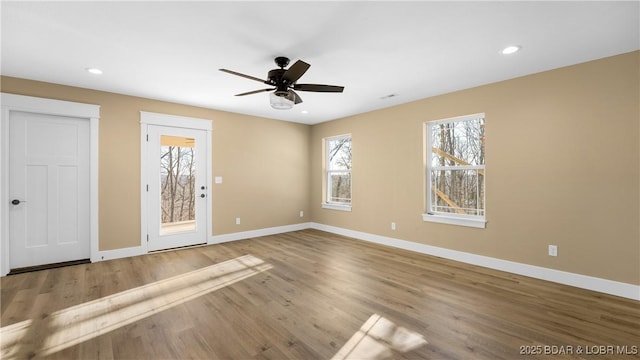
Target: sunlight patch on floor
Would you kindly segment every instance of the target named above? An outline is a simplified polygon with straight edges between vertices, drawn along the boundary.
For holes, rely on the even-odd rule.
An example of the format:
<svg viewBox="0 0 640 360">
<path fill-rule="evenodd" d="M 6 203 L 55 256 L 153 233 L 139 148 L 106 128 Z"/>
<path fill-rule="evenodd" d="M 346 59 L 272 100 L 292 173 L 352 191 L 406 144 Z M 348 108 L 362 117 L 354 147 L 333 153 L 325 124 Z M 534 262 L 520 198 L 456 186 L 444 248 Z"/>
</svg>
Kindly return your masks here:
<svg viewBox="0 0 640 360">
<path fill-rule="evenodd" d="M 373 314 L 334 356 L 331 360 L 358 359 L 362 360 L 379 359 L 389 359 L 393 357 L 392 350 L 404 353 L 418 348 L 428 343 L 422 336 L 403 327 L 398 326 L 389 320 L 377 314 Z"/>
<path fill-rule="evenodd" d="M 0 328 L 0 358 L 5 359 L 24 358 L 26 354 L 32 353 L 38 356 L 46 356 L 96 337 L 219 289 L 273 268 L 273 266 L 252 255 L 246 255 L 234 259 L 118 293 L 58 311 L 43 318 L 31 319 Z"/>
</svg>

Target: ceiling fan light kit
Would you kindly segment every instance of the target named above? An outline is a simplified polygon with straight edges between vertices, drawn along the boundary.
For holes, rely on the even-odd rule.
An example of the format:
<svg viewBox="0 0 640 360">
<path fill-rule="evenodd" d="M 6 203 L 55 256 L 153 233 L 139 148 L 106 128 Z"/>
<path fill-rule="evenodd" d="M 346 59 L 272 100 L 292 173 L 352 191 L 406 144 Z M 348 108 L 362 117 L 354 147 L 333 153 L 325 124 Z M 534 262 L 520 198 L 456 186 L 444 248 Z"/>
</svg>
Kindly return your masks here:
<svg viewBox="0 0 640 360">
<path fill-rule="evenodd" d="M 274 60 L 279 69 L 274 69 L 269 71 L 267 80 L 225 69 L 218 69 L 227 73 L 263 83 L 272 86 L 272 88 L 261 89 L 238 94 L 235 96 L 242 96 L 264 92 L 272 92 L 270 95 L 270 104 L 272 108 L 282 110 L 290 109 L 295 105 L 303 102 L 301 98 L 294 90 L 300 91 L 319 92 L 329 92 L 340 93 L 344 90 L 343 86 L 315 84 L 297 84 L 297 80 L 309 69 L 310 65 L 302 60 L 298 60 L 291 66 L 287 69 L 283 69 L 291 62 L 287 57 L 276 57 Z"/>
<path fill-rule="evenodd" d="M 294 100 L 289 97 L 287 93 L 283 96 L 278 95 L 274 92 L 270 94 L 270 104 L 272 108 L 280 110 L 288 110 L 294 107 Z"/>
</svg>

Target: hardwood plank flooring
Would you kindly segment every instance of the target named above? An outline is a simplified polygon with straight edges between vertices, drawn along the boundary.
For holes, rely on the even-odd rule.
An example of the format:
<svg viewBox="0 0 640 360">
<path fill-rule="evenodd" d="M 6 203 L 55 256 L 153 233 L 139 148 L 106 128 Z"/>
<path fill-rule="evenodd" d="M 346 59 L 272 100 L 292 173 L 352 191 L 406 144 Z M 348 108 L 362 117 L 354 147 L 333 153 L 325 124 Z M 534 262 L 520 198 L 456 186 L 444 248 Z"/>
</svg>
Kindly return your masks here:
<svg viewBox="0 0 640 360">
<path fill-rule="evenodd" d="M 7 276 L 1 279 L 1 359 L 53 358 L 65 359 L 331 359 L 337 354 L 349 354 L 349 358 L 440 359 L 640 359 L 640 302 L 369 243 L 315 230 L 306 230 L 209 246 L 154 253 L 143 256 Z M 375 315 L 383 319 L 384 328 L 362 330 L 363 324 L 371 324 Z M 357 344 L 360 348 L 344 349 L 345 344 Z M 384 351 L 365 344 L 374 344 Z"/>
</svg>

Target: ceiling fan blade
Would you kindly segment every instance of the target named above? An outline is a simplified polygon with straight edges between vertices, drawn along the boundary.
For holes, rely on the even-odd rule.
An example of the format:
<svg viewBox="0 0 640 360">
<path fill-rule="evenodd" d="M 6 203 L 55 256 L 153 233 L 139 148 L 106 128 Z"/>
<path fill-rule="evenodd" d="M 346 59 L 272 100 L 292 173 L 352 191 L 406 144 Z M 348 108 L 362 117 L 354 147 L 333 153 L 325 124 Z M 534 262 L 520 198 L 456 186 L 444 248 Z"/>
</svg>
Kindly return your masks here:
<svg viewBox="0 0 640 360">
<path fill-rule="evenodd" d="M 248 92 L 237 94 L 234 96 L 242 96 L 254 94 L 264 92 L 275 90 L 275 88 L 266 88 L 268 89 L 264 89 L 256 90 Z"/>
<path fill-rule="evenodd" d="M 282 77 L 282 79 L 286 80 L 290 83 L 294 83 L 309 69 L 310 65 L 304 61 L 298 60 L 286 70 Z"/>
<path fill-rule="evenodd" d="M 262 79 L 248 75 L 233 71 L 226 69 L 219 69 L 220 71 L 235 75 L 249 79 L 257 81 L 263 83 L 268 83 L 268 82 Z"/>
<path fill-rule="evenodd" d="M 320 92 L 343 92 L 344 88 L 343 86 L 326 85 L 318 84 L 295 84 L 293 88 L 295 90 L 303 91 Z"/>
<path fill-rule="evenodd" d="M 294 99 L 294 104 L 298 104 L 303 102 L 299 95 L 294 91 L 290 89 L 287 91 L 289 92 L 289 96 L 287 97 L 293 97 Z"/>
</svg>

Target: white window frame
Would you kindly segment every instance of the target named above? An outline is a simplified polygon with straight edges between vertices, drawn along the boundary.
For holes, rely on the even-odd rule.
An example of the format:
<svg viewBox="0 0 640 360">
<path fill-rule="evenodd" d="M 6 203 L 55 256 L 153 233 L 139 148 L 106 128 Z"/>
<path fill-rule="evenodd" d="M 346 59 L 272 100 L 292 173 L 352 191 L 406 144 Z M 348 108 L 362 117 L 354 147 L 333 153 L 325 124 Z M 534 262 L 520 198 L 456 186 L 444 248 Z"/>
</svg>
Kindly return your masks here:
<svg viewBox="0 0 640 360">
<path fill-rule="evenodd" d="M 480 228 L 486 228 L 486 163 L 483 165 L 464 165 L 456 166 L 434 167 L 432 164 L 433 148 L 431 132 L 434 127 L 440 124 L 466 121 L 481 118 L 485 119 L 485 113 L 478 113 L 469 115 L 424 122 L 425 149 L 426 179 L 425 185 L 426 193 L 426 212 L 422 215 L 423 221 L 471 227 Z M 432 171 L 440 169 L 455 170 L 480 170 L 484 171 L 485 180 L 483 184 L 485 188 L 483 201 L 484 207 L 484 211 L 482 216 L 466 215 L 461 214 L 437 212 L 432 210 L 432 181 L 431 177 Z"/>
<path fill-rule="evenodd" d="M 345 211 L 351 211 L 353 198 L 352 193 L 352 169 L 346 170 L 342 169 L 336 170 L 330 169 L 329 149 L 328 142 L 339 140 L 348 137 L 353 145 L 351 134 L 344 134 L 342 135 L 332 136 L 323 139 L 324 163 L 324 190 L 325 194 L 323 203 L 321 208 Z M 347 203 L 331 201 L 331 174 L 338 172 L 343 173 L 348 171 L 351 181 L 350 186 L 351 202 Z"/>
</svg>

